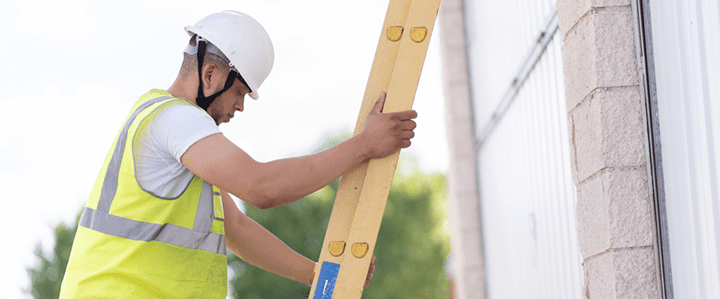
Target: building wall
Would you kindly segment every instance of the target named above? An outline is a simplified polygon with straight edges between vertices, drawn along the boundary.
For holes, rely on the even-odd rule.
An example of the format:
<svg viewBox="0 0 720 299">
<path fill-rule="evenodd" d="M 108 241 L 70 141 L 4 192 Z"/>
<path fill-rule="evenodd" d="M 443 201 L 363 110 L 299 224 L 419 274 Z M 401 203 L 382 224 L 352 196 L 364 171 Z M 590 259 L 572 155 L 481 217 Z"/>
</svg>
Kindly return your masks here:
<svg viewBox="0 0 720 299">
<path fill-rule="evenodd" d="M 670 260 L 671 282 L 674 298 L 720 298 L 720 55 L 720 4 L 717 0 L 649 1 L 651 40 L 657 110 L 661 163 L 657 167 L 663 171 L 663 197 L 666 212 L 668 245 L 665 249 Z"/>
<path fill-rule="evenodd" d="M 581 295 L 582 273 L 575 217 L 576 196 L 570 165 L 561 44 L 557 28 L 557 21 L 553 0 L 508 0 L 504 1 L 465 1 L 465 12 L 472 96 L 477 130 L 478 183 L 482 222 L 487 293 L 489 298 L 577 298 Z"/>
<path fill-rule="evenodd" d="M 458 149 L 450 175 L 451 200 L 456 202 L 453 213 L 454 239 L 456 263 L 475 261 L 471 266 L 455 272 L 460 298 L 662 298 L 716 298 L 720 292 L 720 206 L 719 202 L 720 158 L 720 67 L 718 34 L 720 30 L 720 5 L 714 0 L 556 0 L 560 28 L 553 39 L 557 47 L 562 43 L 564 121 L 558 124 L 567 131 L 568 164 L 577 201 L 573 214 L 577 225 L 577 241 L 582 265 L 581 294 L 543 282 L 547 275 L 553 278 L 562 271 L 542 271 L 542 259 L 563 251 L 556 245 L 540 250 L 532 238 L 552 240 L 556 237 L 541 236 L 542 211 L 553 211 L 551 201 L 526 200 L 549 190 L 545 185 L 551 172 L 555 181 L 562 181 L 562 154 L 537 165 L 551 153 L 563 153 L 562 146 L 545 152 L 544 146 L 557 143 L 537 110 L 553 111 L 553 101 L 541 101 L 548 88 L 536 88 L 554 80 L 541 60 L 519 84 L 506 110 L 492 108 L 503 104 L 503 83 L 512 78 L 520 60 L 513 53 L 521 50 L 515 43 L 524 41 L 524 25 L 538 21 L 536 15 L 519 13 L 541 7 L 548 1 L 504 1 L 444 0 L 453 7 L 441 12 L 446 83 L 449 130 L 458 130 L 450 142 Z M 565 236 L 573 228 L 570 221 L 548 226 L 546 231 Z M 565 251 L 555 264 L 572 265 Z M 527 148 L 534 146 L 545 154 L 527 155 Z M 571 277 L 559 275 L 564 284 L 577 283 Z M 531 290 L 532 295 L 513 289 L 513 284 Z M 543 57 L 552 56 L 554 45 L 550 45 Z M 545 173 L 538 170 L 548 166 L 557 170 Z M 547 81 L 537 82 L 536 71 Z M 555 206 L 567 205 L 568 200 L 555 202 Z M 482 9 L 472 6 L 482 2 Z M 460 184 L 474 184 L 473 189 Z M 560 198 L 556 193 L 546 198 Z M 526 222 L 521 215 L 531 215 Z M 482 273 L 473 278 L 469 273 Z"/>
<path fill-rule="evenodd" d="M 491 298 L 577 298 L 581 295 L 583 280 L 577 234 L 575 208 L 576 195 L 570 165 L 561 46 L 553 0 L 510 0 L 506 1 L 485 1 L 443 2 L 443 6 L 455 2 L 453 11 L 444 7 L 439 14 L 444 58 L 449 136 L 453 158 L 448 176 L 453 207 L 454 249 L 454 265 L 463 265 L 461 260 L 474 253 L 482 258 L 483 287 L 479 291 L 472 282 L 457 286 L 466 298 L 479 298 L 479 293 Z M 468 187 L 459 185 L 458 177 L 476 186 L 470 197 L 455 198 L 452 194 Z M 472 241 L 482 246 L 470 252 L 457 243 Z M 462 269 L 457 269 L 455 277 L 461 281 L 471 281 Z M 463 159 L 458 158 L 455 148 L 465 148 Z M 467 226 L 478 230 L 477 236 L 468 234 Z M 469 223 L 464 220 L 467 214 L 473 215 Z M 464 138 L 460 138 L 458 127 L 462 127 Z"/>
<path fill-rule="evenodd" d="M 577 205 L 572 213 L 577 223 L 577 245 L 581 254 L 582 276 L 579 296 L 586 298 L 657 298 L 659 286 L 657 276 L 656 237 L 653 206 L 651 198 L 645 131 L 644 103 L 639 84 L 632 6 L 629 0 L 558 0 L 556 5 L 559 20 L 558 43 L 562 42 L 566 128 L 566 144 L 569 150 L 570 177 L 576 188 Z M 477 207 L 483 212 L 477 214 L 470 197 L 474 193 L 476 202 L 499 200 L 503 198 L 482 198 L 498 196 L 484 192 L 482 166 L 494 161 L 471 165 L 470 144 L 475 144 L 482 126 L 472 115 L 468 116 L 468 110 L 478 111 L 471 100 L 476 94 L 468 74 L 487 65 L 464 61 L 469 54 L 456 49 L 472 43 L 464 33 L 467 29 L 467 20 L 461 25 L 463 15 L 457 12 L 466 8 L 461 1 L 445 0 L 440 15 L 445 75 L 445 89 L 448 112 L 448 134 L 451 145 L 451 156 L 455 155 L 453 147 L 466 149 L 452 160 L 449 184 L 451 199 L 455 204 L 452 212 L 455 265 L 468 268 L 455 271 L 459 298 L 507 298 L 493 291 L 493 275 L 501 275 L 492 272 L 490 246 L 488 226 L 497 225 L 497 219 L 488 225 L 484 216 L 478 224 L 478 216 L 485 213 L 486 206 Z M 461 186 L 457 177 L 467 175 L 465 183 L 480 182 L 479 190 Z M 512 139 L 497 148 L 507 150 L 500 155 L 513 155 Z M 503 25 L 489 29 L 505 35 L 512 35 Z M 471 265 L 462 265 L 474 253 L 479 258 Z M 472 239 L 475 246 L 485 243 L 479 248 L 468 249 L 466 241 Z M 516 176 L 504 178 L 511 183 L 523 179 Z M 520 277 L 527 274 L 527 269 L 515 269 Z M 474 174 L 481 174 L 479 178 L 469 173 L 479 165 Z M 511 161 L 501 162 L 496 166 L 502 168 L 504 163 L 516 163 Z M 510 259 L 523 257 L 508 253 Z M 469 273 L 482 273 L 472 279 Z M 571 283 L 572 279 L 557 277 Z M 568 297 L 578 296 L 570 291 Z M 502 15 L 513 15 L 503 10 Z M 491 115 L 480 110 L 480 115 Z M 529 265 L 533 260 L 523 260 Z M 560 298 L 540 293 L 551 298 Z M 459 129 L 462 133 L 452 132 Z"/>
</svg>

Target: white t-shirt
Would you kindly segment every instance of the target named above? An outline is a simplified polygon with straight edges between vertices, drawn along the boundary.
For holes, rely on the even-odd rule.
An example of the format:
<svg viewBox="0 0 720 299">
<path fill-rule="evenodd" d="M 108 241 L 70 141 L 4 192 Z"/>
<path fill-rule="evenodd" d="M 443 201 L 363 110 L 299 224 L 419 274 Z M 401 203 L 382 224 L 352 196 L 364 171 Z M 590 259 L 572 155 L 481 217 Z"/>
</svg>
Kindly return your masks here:
<svg viewBox="0 0 720 299">
<path fill-rule="evenodd" d="M 191 105 L 181 104 L 174 104 L 164 108 L 156 114 L 147 127 L 147 134 L 139 134 L 135 145 L 136 151 L 134 155 L 137 180 L 141 188 L 154 196 L 162 198 L 177 198 L 183 193 L 195 175 L 180 162 L 181 157 L 189 147 L 198 141 L 208 136 L 221 132 L 212 117 L 203 110 Z"/>
</svg>

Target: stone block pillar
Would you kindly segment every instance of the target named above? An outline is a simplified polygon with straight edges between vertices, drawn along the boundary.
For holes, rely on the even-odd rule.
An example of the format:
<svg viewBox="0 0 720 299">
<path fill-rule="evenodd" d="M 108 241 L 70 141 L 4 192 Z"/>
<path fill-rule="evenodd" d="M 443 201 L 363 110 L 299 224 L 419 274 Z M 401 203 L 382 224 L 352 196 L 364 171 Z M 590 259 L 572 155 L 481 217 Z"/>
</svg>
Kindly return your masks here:
<svg viewBox="0 0 720 299">
<path fill-rule="evenodd" d="M 563 39 L 563 56 L 570 137 L 573 178 L 578 190 L 577 214 L 579 243 L 583 259 L 585 298 L 658 298 L 656 271 L 654 210 L 649 190 L 651 179 L 648 175 L 645 138 L 646 124 L 643 115 L 644 100 L 641 96 L 636 58 L 633 18 L 630 0 L 557 0 L 557 6 L 559 19 L 560 35 Z"/>
</svg>

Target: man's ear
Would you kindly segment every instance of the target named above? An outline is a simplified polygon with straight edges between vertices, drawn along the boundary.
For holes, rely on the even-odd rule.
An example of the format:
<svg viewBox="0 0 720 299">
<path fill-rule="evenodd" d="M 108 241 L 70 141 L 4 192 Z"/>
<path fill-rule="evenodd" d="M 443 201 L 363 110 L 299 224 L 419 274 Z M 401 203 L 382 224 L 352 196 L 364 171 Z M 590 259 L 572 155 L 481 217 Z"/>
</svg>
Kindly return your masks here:
<svg viewBox="0 0 720 299">
<path fill-rule="evenodd" d="M 204 88 L 205 95 L 213 94 L 216 90 L 219 83 L 220 78 L 220 74 L 218 66 L 214 63 L 208 62 L 203 65 L 202 70 L 203 90 Z"/>
</svg>

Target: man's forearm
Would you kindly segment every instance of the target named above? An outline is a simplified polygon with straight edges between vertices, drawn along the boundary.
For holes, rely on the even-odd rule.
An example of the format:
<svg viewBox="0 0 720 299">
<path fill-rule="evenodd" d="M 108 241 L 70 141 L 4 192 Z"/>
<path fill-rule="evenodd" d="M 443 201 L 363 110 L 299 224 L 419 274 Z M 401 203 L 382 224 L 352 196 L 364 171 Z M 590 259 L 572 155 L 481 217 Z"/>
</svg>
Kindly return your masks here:
<svg viewBox="0 0 720 299">
<path fill-rule="evenodd" d="M 227 248 L 247 262 L 263 269 L 306 284 L 311 284 L 314 270 L 315 262 L 301 255 L 293 250 L 262 226 L 239 211 L 233 200 L 224 190 L 222 194 L 225 216 L 225 227 Z"/>
<path fill-rule="evenodd" d="M 266 163 L 262 170 L 266 172 L 266 179 L 258 189 L 266 191 L 266 200 L 270 202 L 266 207 L 275 207 L 291 203 L 304 197 L 322 188 L 338 178 L 354 166 L 368 159 L 367 155 L 362 148 L 363 143 L 359 140 L 360 136 L 355 136 L 333 147 L 322 152 L 306 156 L 277 160 Z"/>
<path fill-rule="evenodd" d="M 195 174 L 214 185 L 233 194 L 248 203 L 261 209 L 274 207 L 291 203 L 324 187 L 342 175 L 345 171 L 367 159 L 367 140 L 363 140 L 364 136 L 355 136 L 337 146 L 316 154 L 261 163 L 253 159 L 221 134 L 217 134 L 206 137 L 189 148 L 182 157 L 182 163 Z"/>
</svg>

